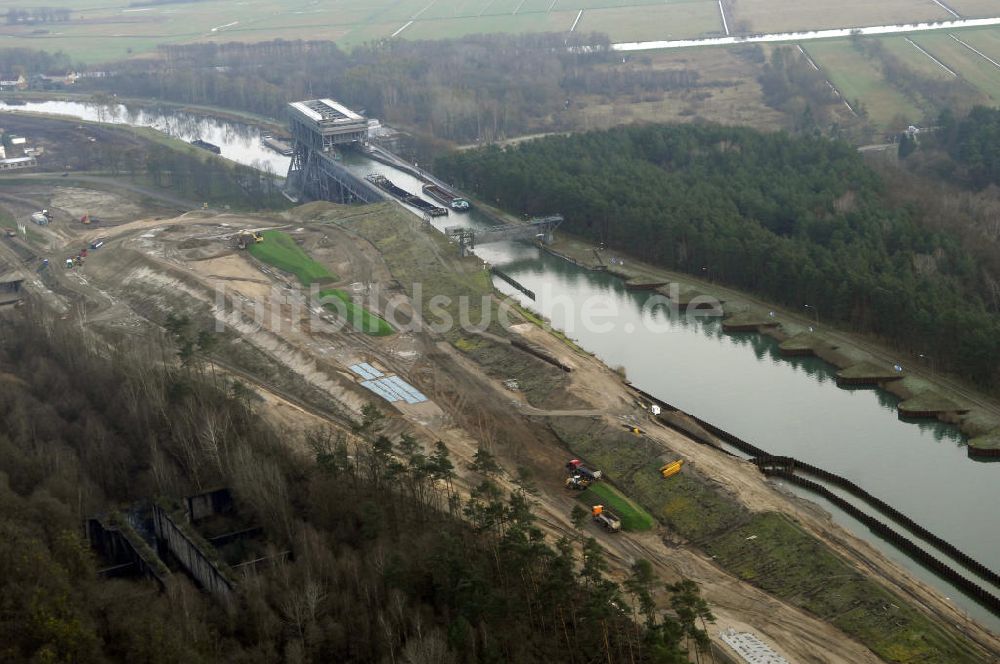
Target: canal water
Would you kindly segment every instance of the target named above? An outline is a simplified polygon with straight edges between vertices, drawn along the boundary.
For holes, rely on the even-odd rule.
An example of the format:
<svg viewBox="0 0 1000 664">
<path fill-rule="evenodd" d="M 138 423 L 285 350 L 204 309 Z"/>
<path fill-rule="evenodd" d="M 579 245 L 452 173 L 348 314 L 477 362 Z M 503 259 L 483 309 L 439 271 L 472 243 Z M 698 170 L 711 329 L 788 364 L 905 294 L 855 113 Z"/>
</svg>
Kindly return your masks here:
<svg viewBox="0 0 1000 664">
<path fill-rule="evenodd" d="M 199 138 L 220 147 L 222 156 L 243 164 L 271 171 L 282 176 L 287 172 L 290 159 L 263 147 L 261 141 L 263 130 L 256 126 L 172 109 L 167 110 L 144 106 L 127 106 L 120 104 L 105 105 L 73 101 L 40 101 L 14 105 L 0 101 L 0 111 L 44 113 L 97 122 L 154 128 L 172 137 L 188 142 Z"/>
<path fill-rule="evenodd" d="M 850 479 L 993 570 L 1000 570 L 1000 510 L 996 509 L 1000 464 L 976 462 L 967 457 L 964 438 L 955 428 L 935 422 L 910 423 L 897 419 L 897 398 L 877 390 L 844 390 L 835 385 L 834 369 L 817 358 L 782 358 L 774 341 L 757 334 L 724 334 L 718 319 L 695 319 L 651 303 L 652 294 L 626 291 L 621 281 L 606 274 L 588 271 L 525 243 L 501 242 L 476 247 L 479 257 L 502 269 L 537 295 L 533 302 L 500 279 L 495 286 L 540 313 L 611 367 L 622 367 L 634 385 L 774 454 L 792 456 Z M 278 174 L 286 172 L 289 160 L 261 146 L 259 129 L 243 124 L 181 112 L 99 107 L 75 102 L 39 102 L 0 109 L 58 114 L 98 121 L 155 127 L 183 140 L 204 139 L 221 147 L 223 156 L 248 165 L 266 164 Z M 823 505 L 835 519 L 938 588 L 966 612 L 994 629 L 1000 629 L 1000 621 L 958 591 L 895 550 L 845 513 L 806 492 L 802 495 Z M 355 174 L 383 173 L 404 189 L 419 194 L 421 182 L 402 171 L 348 152 L 342 163 Z M 493 225 L 474 211 L 432 220 L 438 230 L 460 225 Z M 980 583 L 996 594 L 1000 590 Z"/>
</svg>

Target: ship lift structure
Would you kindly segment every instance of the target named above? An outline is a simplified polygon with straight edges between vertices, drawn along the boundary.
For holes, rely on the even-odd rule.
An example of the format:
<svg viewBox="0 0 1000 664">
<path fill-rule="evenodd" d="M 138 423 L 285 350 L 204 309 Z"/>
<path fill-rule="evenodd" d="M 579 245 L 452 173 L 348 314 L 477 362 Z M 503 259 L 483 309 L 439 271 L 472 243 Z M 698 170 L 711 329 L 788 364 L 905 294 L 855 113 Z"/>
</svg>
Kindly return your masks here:
<svg viewBox="0 0 1000 664">
<path fill-rule="evenodd" d="M 364 117 L 332 99 L 318 99 L 290 103 L 288 112 L 289 127 L 292 138 L 292 159 L 286 179 L 285 195 L 294 202 L 309 200 L 323 200 L 345 204 L 382 202 L 386 198 L 376 187 L 351 173 L 338 161 L 336 146 L 363 145 L 367 141 L 368 121 Z"/>
<path fill-rule="evenodd" d="M 460 255 L 464 257 L 472 253 L 477 243 L 483 244 L 505 240 L 532 240 L 547 244 L 552 242 L 554 232 L 564 221 L 563 215 L 552 215 L 547 217 L 534 218 L 524 223 L 517 223 L 505 224 L 479 229 L 467 227 L 452 227 L 447 229 L 446 234 L 458 244 Z"/>
<path fill-rule="evenodd" d="M 329 98 L 292 102 L 288 108 L 289 129 L 292 139 L 292 157 L 287 176 L 284 195 L 295 203 L 313 200 L 322 200 L 344 204 L 378 203 L 387 200 L 387 196 L 374 182 L 353 174 L 339 161 L 338 148 L 367 145 L 368 136 L 368 121 L 364 116 Z M 524 223 L 500 224 L 485 228 L 456 227 L 447 229 L 447 235 L 457 241 L 461 255 L 465 256 L 472 252 L 476 245 L 503 240 L 532 240 L 551 244 L 553 233 L 563 221 L 561 214 L 528 220 Z"/>
</svg>

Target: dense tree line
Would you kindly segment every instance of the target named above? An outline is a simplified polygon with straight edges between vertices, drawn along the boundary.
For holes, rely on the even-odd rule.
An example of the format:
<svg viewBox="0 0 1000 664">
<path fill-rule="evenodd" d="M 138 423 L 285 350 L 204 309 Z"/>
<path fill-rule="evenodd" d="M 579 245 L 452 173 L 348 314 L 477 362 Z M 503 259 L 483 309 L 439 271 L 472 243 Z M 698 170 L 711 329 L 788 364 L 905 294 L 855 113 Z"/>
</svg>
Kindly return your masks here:
<svg viewBox="0 0 1000 664">
<path fill-rule="evenodd" d="M 160 48 L 161 57 L 115 64 L 115 75 L 88 83 L 124 95 L 219 106 L 282 118 L 289 100 L 332 96 L 372 116 L 437 138 L 463 142 L 488 141 L 521 134 L 571 128 L 567 114 L 573 111 L 572 99 L 580 94 L 617 95 L 622 93 L 651 94 L 696 85 L 699 76 L 693 70 L 637 73 L 610 67 L 598 70 L 594 65 L 616 63 L 606 36 L 531 34 L 527 35 L 478 35 L 434 42 L 395 40 L 372 43 L 344 53 L 333 42 L 275 41 L 249 44 L 245 43 L 172 45 Z"/>
<path fill-rule="evenodd" d="M 60 7 L 35 7 L 26 9 L 16 8 L 9 8 L 5 15 L 6 21 L 9 25 L 47 23 L 64 22 L 69 21 L 71 17 L 71 9 Z"/>
<path fill-rule="evenodd" d="M 958 236 L 934 228 L 918 206 L 894 206 L 885 192 L 883 181 L 850 145 L 825 139 L 760 133 L 746 129 L 711 126 L 644 126 L 537 140 L 506 149 L 490 148 L 447 155 L 437 162 L 439 174 L 483 198 L 516 213 L 542 214 L 560 211 L 567 217 L 566 229 L 673 269 L 696 273 L 708 268 L 712 277 L 797 309 L 807 302 L 819 308 L 823 316 L 890 339 L 904 350 L 933 355 L 942 364 L 981 384 L 995 387 L 1000 379 L 1000 322 L 994 301 L 983 301 L 996 277 L 986 265 L 964 250 Z"/>
<path fill-rule="evenodd" d="M 828 83 L 824 75 L 811 64 L 806 56 L 797 49 L 786 47 L 774 49 L 768 60 L 759 45 L 747 45 L 740 52 L 744 58 L 764 64 L 758 77 L 766 104 L 795 118 L 795 129 L 802 132 L 827 132 L 835 135 L 840 134 L 842 130 L 838 123 L 837 111 L 842 103 Z"/>
<path fill-rule="evenodd" d="M 949 113 L 944 115 L 941 122 L 942 143 L 950 155 L 965 173 L 959 173 L 973 186 L 980 189 L 991 184 L 1000 186 L 1000 108 L 974 107 L 969 114 L 958 121 Z"/>
<path fill-rule="evenodd" d="M 19 73 L 27 76 L 39 73 L 65 73 L 73 68 L 71 58 L 61 51 L 53 53 L 46 51 L 23 48 L 5 48 L 0 50 L 0 72 L 9 73 Z"/>
<path fill-rule="evenodd" d="M 165 335 L 109 346 L 60 321 L 6 319 L 0 323 L 0 535 L 0 657 L 3 661 L 288 662 L 336 661 L 435 664 L 454 662 L 686 662 L 685 645 L 705 645 L 704 621 L 712 618 L 695 585 L 685 581 L 667 588 L 668 608 L 658 611 L 653 598 L 659 589 L 649 564 L 639 560 L 624 586 L 609 581 L 603 552 L 595 540 L 545 542 L 525 493 L 503 494 L 494 479 L 500 469 L 484 449 L 472 463 L 483 484 L 465 500 L 454 489 L 455 468 L 444 443 L 426 446 L 408 435 L 388 437 L 381 411 L 368 405 L 350 433 L 317 430 L 305 435 L 309 456 L 292 453 L 286 435 L 257 415 L 254 393 L 216 372 L 211 361 L 216 335 L 196 327 L 184 316 L 168 316 Z M 97 580 L 94 560 L 80 534 L 82 518 L 143 498 L 183 495 L 217 486 L 230 486 L 242 513 L 254 515 L 275 551 L 292 550 L 271 568 L 241 576 L 237 606 L 226 609 L 176 576 L 164 594 L 149 582 Z"/>
<path fill-rule="evenodd" d="M 212 202 L 229 204 L 240 208 L 253 210 L 283 208 L 287 206 L 287 200 L 282 195 L 279 181 L 269 164 L 261 163 L 254 167 L 229 162 L 209 156 L 205 157 L 155 144 L 142 151 L 119 152 L 112 149 L 108 150 L 106 164 L 115 174 L 124 166 L 132 174 L 136 165 L 148 175 L 155 185 L 171 189 L 184 196 Z"/>
<path fill-rule="evenodd" d="M 116 176 L 128 174 L 133 180 L 140 176 L 147 177 L 155 186 L 171 190 L 181 197 L 214 204 L 227 204 L 237 208 L 255 210 L 284 208 L 289 204 L 282 194 L 280 182 L 268 163 L 261 163 L 254 167 L 229 162 L 192 148 L 185 150 L 150 142 L 132 146 L 120 141 L 100 141 L 93 144 L 89 164 Z"/>
</svg>

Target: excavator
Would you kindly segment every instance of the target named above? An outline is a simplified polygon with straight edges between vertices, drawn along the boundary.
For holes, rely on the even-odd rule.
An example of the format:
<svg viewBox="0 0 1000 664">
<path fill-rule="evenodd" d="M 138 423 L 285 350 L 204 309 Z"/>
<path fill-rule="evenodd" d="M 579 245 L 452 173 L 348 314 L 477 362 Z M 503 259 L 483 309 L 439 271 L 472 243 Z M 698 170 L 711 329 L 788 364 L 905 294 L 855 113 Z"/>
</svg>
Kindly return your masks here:
<svg viewBox="0 0 1000 664">
<path fill-rule="evenodd" d="M 236 236 L 236 240 L 237 246 L 241 249 L 246 249 L 247 247 L 264 241 L 264 237 L 260 231 L 241 230 Z"/>
</svg>

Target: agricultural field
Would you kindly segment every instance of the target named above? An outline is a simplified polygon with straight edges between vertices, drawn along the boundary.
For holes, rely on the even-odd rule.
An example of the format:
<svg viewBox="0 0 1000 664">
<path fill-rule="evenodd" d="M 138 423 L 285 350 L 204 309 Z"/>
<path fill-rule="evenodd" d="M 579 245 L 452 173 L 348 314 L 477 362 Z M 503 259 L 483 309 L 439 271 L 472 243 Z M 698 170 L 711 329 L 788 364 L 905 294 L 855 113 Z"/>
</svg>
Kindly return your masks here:
<svg viewBox="0 0 1000 664">
<path fill-rule="evenodd" d="M 927 77 L 947 80 L 955 77 L 950 68 L 935 60 L 931 54 L 922 51 L 910 37 L 904 36 L 893 36 L 880 39 L 882 44 L 886 51 L 900 60 L 908 67 L 922 75 Z"/>
<path fill-rule="evenodd" d="M 802 31 L 836 28 L 900 24 L 953 19 L 952 15 L 930 0 L 880 0 L 876 3 L 869 0 L 839 0 L 834 3 L 815 0 L 730 0 L 731 10 L 730 26 L 734 32 L 744 34 Z M 998 11 L 994 2 L 994 14 Z"/>
<path fill-rule="evenodd" d="M 984 35 L 976 36 L 980 31 L 957 31 L 953 33 L 939 32 L 915 35 L 910 38 L 986 95 L 993 104 L 1000 103 L 1000 68 L 982 56 L 974 52 L 958 40 L 971 45 L 981 51 L 986 52 L 973 44 L 973 39 L 989 48 L 990 44 Z"/>
<path fill-rule="evenodd" d="M 157 45 L 211 41 L 262 41 L 276 38 L 333 40 L 347 48 L 392 36 L 409 39 L 436 39 L 491 32 L 542 32 L 597 31 L 609 34 L 614 41 L 712 36 L 724 33 L 717 2 L 709 0 L 654 2 L 650 0 L 397 0 L 335 0 L 323 3 L 306 0 L 290 0 L 278 4 L 267 0 L 208 0 L 197 2 L 169 2 L 137 6 L 129 0 L 69 0 L 60 4 L 74 11 L 69 22 L 26 25 L 0 24 L 0 42 L 5 46 L 60 50 L 85 63 L 97 63 L 125 58 L 155 49 Z M 17 5 L 28 9 L 52 4 L 38 0 L 28 0 Z"/>
<path fill-rule="evenodd" d="M 614 41 L 642 41 L 682 39 L 720 35 L 724 34 L 717 2 L 685 2 L 651 6 L 609 7 L 589 9 L 582 14 L 577 30 L 584 33 L 595 32 L 609 32 Z"/>
<path fill-rule="evenodd" d="M 912 100 L 886 82 L 879 68 L 847 40 L 826 40 L 805 43 L 803 47 L 841 94 L 853 105 L 861 104 L 867 112 L 871 121 L 879 128 L 896 130 L 897 116 L 903 115 L 908 123 L 920 124 L 925 114 Z"/>
<path fill-rule="evenodd" d="M 876 38 L 887 57 L 878 56 L 877 49 L 860 48 L 849 39 L 821 40 L 802 42 L 801 46 L 809 53 L 831 83 L 853 104 L 860 101 L 874 126 L 880 129 L 898 131 L 901 121 L 917 124 L 932 121 L 944 100 L 933 92 L 953 82 L 961 87 L 951 87 L 950 105 L 1000 104 L 1000 27 L 957 30 L 943 30 L 864 39 L 867 43 Z M 886 73 L 886 60 L 897 60 L 914 73 L 906 82 Z M 927 79 L 926 91 L 919 79 Z"/>
<path fill-rule="evenodd" d="M 956 36 L 986 56 L 996 61 L 1000 62 L 1000 30 L 996 29 L 989 29 L 985 30 L 973 30 L 960 32 L 956 33 Z"/>
<path fill-rule="evenodd" d="M 387 38 L 414 39 L 440 39 L 480 33 L 601 32 L 617 42 L 711 37 L 726 34 L 717 0 L 336 0 L 319 4 L 313 0 L 290 0 L 276 4 L 267 0 L 210 0 L 138 4 L 128 0 L 66 0 L 60 4 L 73 12 L 69 22 L 25 25 L 0 24 L 0 43 L 6 46 L 62 50 L 81 62 L 94 63 L 117 60 L 151 51 L 159 45 L 215 41 L 263 41 L 277 38 L 333 40 L 345 48 Z M 724 0 L 730 30 L 735 34 L 796 31 L 947 20 L 955 17 L 933 0 L 841 0 L 834 4 L 820 0 Z M 963 16 L 974 17 L 1000 14 L 995 0 L 959 0 L 948 5 Z M 16 4 L 27 9 L 51 5 L 50 0 L 27 0 Z"/>
<path fill-rule="evenodd" d="M 949 0 L 946 4 L 964 18 L 980 18 L 997 16 L 1000 11 L 996 0 Z"/>
</svg>

